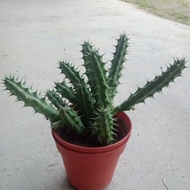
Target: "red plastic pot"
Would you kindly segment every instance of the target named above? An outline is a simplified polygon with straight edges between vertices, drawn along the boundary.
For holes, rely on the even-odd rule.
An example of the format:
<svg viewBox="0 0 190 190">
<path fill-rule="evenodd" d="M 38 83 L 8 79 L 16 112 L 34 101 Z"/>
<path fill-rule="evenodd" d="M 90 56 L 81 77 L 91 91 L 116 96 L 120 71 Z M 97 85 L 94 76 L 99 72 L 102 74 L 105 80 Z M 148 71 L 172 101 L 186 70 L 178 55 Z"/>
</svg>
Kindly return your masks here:
<svg viewBox="0 0 190 190">
<path fill-rule="evenodd" d="M 73 186 L 79 190 L 101 190 L 107 186 L 111 182 L 118 160 L 120 156 L 124 150 L 127 143 L 129 139 L 131 132 L 131 126 L 132 128 L 131 122 L 128 116 L 123 112 L 121 112 L 115 115 L 119 118 L 118 123 L 118 138 L 122 139 L 112 145 L 100 147 L 84 147 L 75 145 L 67 142 L 60 138 L 58 134 L 58 129 L 52 130 L 52 134 L 55 140 L 58 149 L 62 156 L 67 175 L 69 181 Z"/>
</svg>

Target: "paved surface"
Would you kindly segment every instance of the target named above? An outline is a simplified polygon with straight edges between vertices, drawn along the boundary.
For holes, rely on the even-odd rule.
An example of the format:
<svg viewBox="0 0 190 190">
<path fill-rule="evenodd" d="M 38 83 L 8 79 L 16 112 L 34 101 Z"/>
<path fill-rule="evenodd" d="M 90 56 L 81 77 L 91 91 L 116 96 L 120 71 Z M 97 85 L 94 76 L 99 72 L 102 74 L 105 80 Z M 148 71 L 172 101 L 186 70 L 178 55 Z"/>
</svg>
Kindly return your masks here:
<svg viewBox="0 0 190 190">
<path fill-rule="evenodd" d="M 77 64 L 81 64 L 80 44 L 85 40 L 90 40 L 99 47 L 101 52 L 106 52 L 105 59 L 111 59 L 111 54 L 116 37 L 122 32 L 126 32 L 131 37 L 128 59 L 123 73 L 122 84 L 119 89 L 119 93 L 115 101 L 116 104 L 126 98 L 130 91 L 134 91 L 138 85 L 142 86 L 148 79 L 152 79 L 155 73 L 160 73 L 160 68 L 165 69 L 165 65 L 172 61 L 173 58 L 186 56 L 190 61 L 190 27 L 153 16 L 135 8 L 131 5 L 117 0 L 53 0 L 45 0 L 22 1 L 0 0 L 0 79 L 6 74 L 13 73 L 27 80 L 28 85 L 33 84 L 34 89 L 40 88 L 43 92 L 52 86 L 53 82 L 60 78 L 56 63 L 63 58 L 71 60 Z M 105 190 L 166 190 L 188 190 L 190 186 L 190 98 L 190 77 L 189 68 L 183 73 L 184 78 L 179 78 L 171 85 L 170 89 L 164 89 L 162 94 L 155 95 L 155 100 L 149 98 L 145 104 L 136 105 L 136 110 L 128 113 L 133 121 L 133 133 L 127 148 L 121 157 L 112 182 Z M 50 131 L 49 123 L 39 114 L 33 115 L 32 109 L 28 108 L 20 109 L 24 105 L 20 102 L 14 103 L 15 98 L 8 98 L 1 83 L 0 88 L 0 118 L 1 122 L 0 133 L 0 190 L 73 190 L 67 181 L 61 158 L 55 147 Z"/>
</svg>

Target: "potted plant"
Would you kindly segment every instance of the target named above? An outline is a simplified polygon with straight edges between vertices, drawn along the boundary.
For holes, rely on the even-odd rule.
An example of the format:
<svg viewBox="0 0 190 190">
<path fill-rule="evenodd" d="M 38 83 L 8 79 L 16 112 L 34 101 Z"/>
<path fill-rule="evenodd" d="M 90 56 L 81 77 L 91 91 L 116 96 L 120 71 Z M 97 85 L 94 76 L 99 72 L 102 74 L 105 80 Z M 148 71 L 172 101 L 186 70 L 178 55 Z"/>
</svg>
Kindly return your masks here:
<svg viewBox="0 0 190 190">
<path fill-rule="evenodd" d="M 25 82 L 13 76 L 5 76 L 3 80 L 5 87 L 11 94 L 16 96 L 18 101 L 23 101 L 25 106 L 29 106 L 33 108 L 36 113 L 41 113 L 50 121 L 52 129 L 52 134 L 55 140 L 58 149 L 62 156 L 67 173 L 68 179 L 73 186 L 80 190 L 101 190 L 110 183 L 120 155 L 123 151 L 130 136 L 131 132 L 131 122 L 129 118 L 124 112 L 130 110 L 137 104 L 145 101 L 146 98 L 151 97 L 157 92 L 161 92 L 163 88 L 168 86 L 176 77 L 181 76 L 182 69 L 186 68 L 186 63 L 185 59 L 175 59 L 173 64 L 169 65 L 166 70 L 152 80 L 147 82 L 142 88 L 138 88 L 136 92 L 132 93 L 124 102 L 114 107 L 113 100 L 115 97 L 127 51 L 129 38 L 125 34 L 121 34 L 117 41 L 109 69 L 103 60 L 103 56 L 99 54 L 98 50 L 89 42 L 82 43 L 82 57 L 84 64 L 85 72 L 81 73 L 77 68 L 67 61 L 59 61 L 59 68 L 64 76 L 63 80 L 55 83 L 53 90 L 48 90 L 43 98 L 37 91 L 34 92 L 31 88 L 26 86 Z"/>
</svg>

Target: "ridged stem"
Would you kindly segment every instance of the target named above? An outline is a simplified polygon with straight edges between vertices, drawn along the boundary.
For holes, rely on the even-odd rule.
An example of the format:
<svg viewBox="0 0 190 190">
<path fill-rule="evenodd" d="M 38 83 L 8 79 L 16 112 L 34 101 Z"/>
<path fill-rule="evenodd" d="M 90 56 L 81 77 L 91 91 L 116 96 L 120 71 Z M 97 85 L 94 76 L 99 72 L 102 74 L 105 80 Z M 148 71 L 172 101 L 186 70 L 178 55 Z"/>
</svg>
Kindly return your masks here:
<svg viewBox="0 0 190 190">
<path fill-rule="evenodd" d="M 79 106 L 82 112 L 85 114 L 86 120 L 89 120 L 89 117 L 91 117 L 94 102 L 93 97 L 86 83 L 80 74 L 70 63 L 64 61 L 59 63 L 59 67 L 64 75 L 65 75 L 67 79 L 69 79 L 74 88 L 75 92 L 75 96 L 77 100 L 78 104 L 74 106 Z"/>
<path fill-rule="evenodd" d="M 13 77 L 5 77 L 4 80 L 4 84 L 6 88 L 6 90 L 9 90 L 11 94 L 16 96 L 18 101 L 22 101 L 26 104 L 23 105 L 26 107 L 28 106 L 33 108 L 35 112 L 40 113 L 42 114 L 52 122 L 59 121 L 60 119 L 60 112 L 55 109 L 51 104 L 47 103 L 44 97 L 40 97 L 40 96 L 37 92 L 33 92 L 30 88 L 25 86 L 25 83 L 16 79 Z"/>
<path fill-rule="evenodd" d="M 108 82 L 107 72 L 105 68 L 105 64 L 102 59 L 102 57 L 97 50 L 93 48 L 93 47 L 89 42 L 85 42 L 82 46 L 83 47 L 82 52 L 83 54 L 84 66 L 86 70 L 86 74 L 88 78 L 88 83 L 91 89 L 91 91 L 96 101 L 96 109 L 98 106 L 106 108 L 110 103 L 110 98 Z"/>
<path fill-rule="evenodd" d="M 129 45 L 128 42 L 129 38 L 124 34 L 122 34 L 117 41 L 117 45 L 116 45 L 114 54 L 113 55 L 113 59 L 111 61 L 111 65 L 109 73 L 109 77 L 108 78 L 110 79 L 109 84 L 110 88 L 111 86 L 110 93 L 113 101 L 114 96 L 115 96 L 117 91 L 117 87 L 119 84 L 119 80 L 121 76 L 121 71 L 123 68 L 123 64 L 125 61 L 125 57 L 127 53 L 127 49 Z"/>
<path fill-rule="evenodd" d="M 121 104 L 114 109 L 114 112 L 118 112 L 130 110 L 131 109 L 137 104 L 145 101 L 145 99 L 149 97 L 153 97 L 154 94 L 158 92 L 161 92 L 163 88 L 169 86 L 169 83 L 174 81 L 175 78 L 182 75 L 181 74 L 182 70 L 187 67 L 185 66 L 186 62 L 185 59 L 180 59 L 182 60 L 177 59 L 176 61 L 175 59 L 173 65 L 170 65 L 165 72 L 161 72 L 163 73 L 159 76 L 156 76 L 153 81 L 148 81 L 144 87 L 138 89 L 135 93 L 131 94 L 129 98 Z"/>
</svg>

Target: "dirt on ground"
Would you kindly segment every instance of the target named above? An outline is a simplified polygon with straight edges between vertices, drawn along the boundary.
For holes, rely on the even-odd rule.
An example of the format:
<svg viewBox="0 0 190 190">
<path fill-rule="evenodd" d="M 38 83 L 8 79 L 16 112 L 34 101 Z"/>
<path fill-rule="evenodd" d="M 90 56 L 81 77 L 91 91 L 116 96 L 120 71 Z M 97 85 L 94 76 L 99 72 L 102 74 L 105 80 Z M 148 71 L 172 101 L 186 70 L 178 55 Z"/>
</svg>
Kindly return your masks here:
<svg viewBox="0 0 190 190">
<path fill-rule="evenodd" d="M 190 0 L 149 0 L 122 0 L 126 2 L 132 3 L 145 10 L 161 17 L 175 21 L 185 24 L 190 26 Z"/>
</svg>

